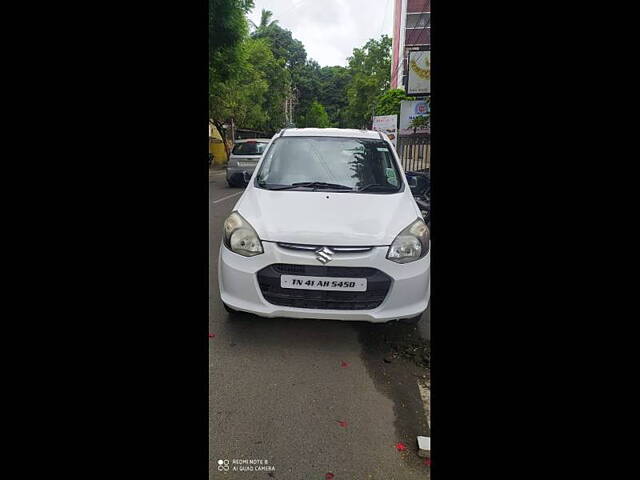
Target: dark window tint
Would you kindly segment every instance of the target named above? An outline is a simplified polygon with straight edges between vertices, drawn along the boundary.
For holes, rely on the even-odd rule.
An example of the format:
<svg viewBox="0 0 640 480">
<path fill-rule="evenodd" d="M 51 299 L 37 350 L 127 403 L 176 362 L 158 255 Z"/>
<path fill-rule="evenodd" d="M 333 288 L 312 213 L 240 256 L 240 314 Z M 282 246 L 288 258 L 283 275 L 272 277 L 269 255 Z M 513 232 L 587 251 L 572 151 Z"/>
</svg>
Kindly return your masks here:
<svg viewBox="0 0 640 480">
<path fill-rule="evenodd" d="M 264 151 L 268 143 L 260 142 L 245 142 L 243 143 L 239 143 L 235 145 L 232 151 L 232 154 L 237 155 L 261 155 Z"/>
</svg>

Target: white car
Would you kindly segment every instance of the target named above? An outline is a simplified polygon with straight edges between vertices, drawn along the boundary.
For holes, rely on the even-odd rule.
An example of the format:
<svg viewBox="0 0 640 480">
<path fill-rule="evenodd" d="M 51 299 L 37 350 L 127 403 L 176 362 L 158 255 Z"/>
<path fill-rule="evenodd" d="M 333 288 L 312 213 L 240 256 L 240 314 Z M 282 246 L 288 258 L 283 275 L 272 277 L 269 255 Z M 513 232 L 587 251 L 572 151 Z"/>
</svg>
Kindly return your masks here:
<svg viewBox="0 0 640 480">
<path fill-rule="evenodd" d="M 284 129 L 272 138 L 247 187 L 224 224 L 223 241 L 220 247 L 218 269 L 220 296 L 225 307 L 230 314 L 240 311 L 267 317 L 307 318 L 383 322 L 400 319 L 417 322 L 428 306 L 430 295 L 430 234 L 411 192 L 394 147 L 383 133 L 362 129 Z"/>
</svg>

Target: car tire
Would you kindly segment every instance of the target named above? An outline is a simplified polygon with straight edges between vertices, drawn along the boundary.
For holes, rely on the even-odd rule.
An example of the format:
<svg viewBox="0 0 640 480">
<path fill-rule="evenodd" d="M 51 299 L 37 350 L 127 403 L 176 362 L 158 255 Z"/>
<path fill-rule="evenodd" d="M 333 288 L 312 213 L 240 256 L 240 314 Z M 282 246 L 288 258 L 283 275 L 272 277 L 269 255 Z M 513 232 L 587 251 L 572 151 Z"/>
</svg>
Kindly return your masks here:
<svg viewBox="0 0 640 480">
<path fill-rule="evenodd" d="M 401 323 L 414 325 L 416 324 L 422 319 L 423 315 L 424 312 L 419 315 L 414 317 L 409 318 L 401 319 L 400 320 Z"/>
</svg>

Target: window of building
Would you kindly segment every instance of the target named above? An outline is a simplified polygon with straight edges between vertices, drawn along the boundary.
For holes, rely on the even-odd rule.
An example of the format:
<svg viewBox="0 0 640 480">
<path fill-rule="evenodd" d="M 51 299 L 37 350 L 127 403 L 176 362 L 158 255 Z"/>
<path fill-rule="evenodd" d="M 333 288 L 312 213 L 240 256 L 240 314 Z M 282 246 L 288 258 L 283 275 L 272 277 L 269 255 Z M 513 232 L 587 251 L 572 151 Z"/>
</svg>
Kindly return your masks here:
<svg viewBox="0 0 640 480">
<path fill-rule="evenodd" d="M 408 29 L 423 28 L 430 27 L 430 13 L 420 13 L 416 14 L 407 14 L 406 23 L 406 28 Z"/>
<path fill-rule="evenodd" d="M 430 28 L 424 28 L 420 29 L 405 29 L 405 46 L 417 46 L 430 45 Z"/>
<path fill-rule="evenodd" d="M 414 12 L 431 12 L 431 4 L 430 0 L 407 0 L 407 12 L 413 13 Z"/>
</svg>

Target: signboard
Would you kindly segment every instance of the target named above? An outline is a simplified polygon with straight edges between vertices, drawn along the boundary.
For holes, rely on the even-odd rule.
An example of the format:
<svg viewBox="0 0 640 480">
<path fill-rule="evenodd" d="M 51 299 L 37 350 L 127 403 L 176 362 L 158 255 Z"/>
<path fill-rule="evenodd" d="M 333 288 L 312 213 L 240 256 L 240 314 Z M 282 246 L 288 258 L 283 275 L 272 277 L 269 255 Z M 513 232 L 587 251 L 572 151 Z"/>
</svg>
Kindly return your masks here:
<svg viewBox="0 0 640 480">
<path fill-rule="evenodd" d="M 395 147 L 396 146 L 397 128 L 397 115 L 387 115 L 383 116 L 373 116 L 373 130 L 382 132 L 386 134 L 389 138 Z"/>
<path fill-rule="evenodd" d="M 410 135 L 414 133 L 414 129 L 410 126 L 413 119 L 419 116 L 426 116 L 430 111 L 428 102 L 424 100 L 416 100 L 414 101 L 401 101 L 400 108 L 400 118 L 399 135 Z M 430 133 L 430 128 L 418 128 L 415 133 L 419 134 Z"/>
<path fill-rule="evenodd" d="M 431 94 L 430 84 L 431 70 L 430 51 L 411 51 L 409 54 L 409 70 L 407 94 Z"/>
</svg>

